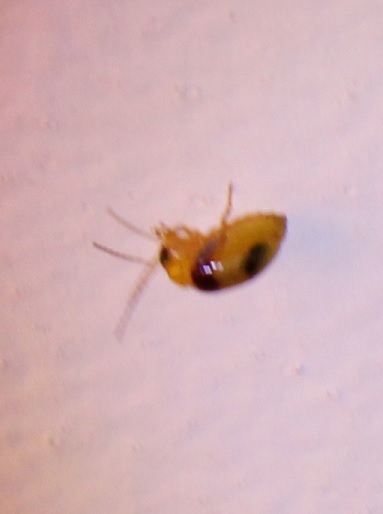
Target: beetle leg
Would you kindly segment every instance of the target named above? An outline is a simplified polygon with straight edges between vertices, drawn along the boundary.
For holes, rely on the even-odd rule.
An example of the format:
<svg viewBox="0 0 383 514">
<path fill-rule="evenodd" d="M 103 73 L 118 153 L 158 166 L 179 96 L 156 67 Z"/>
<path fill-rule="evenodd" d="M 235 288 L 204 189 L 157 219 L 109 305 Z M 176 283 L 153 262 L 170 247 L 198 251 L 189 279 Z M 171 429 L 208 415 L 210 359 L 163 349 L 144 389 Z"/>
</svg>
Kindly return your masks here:
<svg viewBox="0 0 383 514">
<path fill-rule="evenodd" d="M 221 226 L 222 228 L 226 228 L 228 221 L 227 221 L 231 213 L 232 207 L 233 184 L 231 182 L 228 184 L 227 199 L 225 209 L 221 218 Z"/>
<path fill-rule="evenodd" d="M 232 207 L 233 184 L 230 182 L 227 189 L 227 199 L 225 209 L 221 218 L 221 221 L 218 239 L 216 243 L 216 246 L 220 245 L 225 243 L 226 237 L 226 232 L 228 224 L 228 219 L 231 213 Z"/>
<path fill-rule="evenodd" d="M 132 293 L 129 297 L 126 304 L 123 312 L 120 318 L 114 331 L 114 334 L 118 341 L 122 341 L 124 335 L 134 309 L 143 291 L 153 274 L 156 269 L 158 262 L 157 256 L 148 263 L 148 267 L 144 270 L 138 281 L 136 286 Z"/>
</svg>

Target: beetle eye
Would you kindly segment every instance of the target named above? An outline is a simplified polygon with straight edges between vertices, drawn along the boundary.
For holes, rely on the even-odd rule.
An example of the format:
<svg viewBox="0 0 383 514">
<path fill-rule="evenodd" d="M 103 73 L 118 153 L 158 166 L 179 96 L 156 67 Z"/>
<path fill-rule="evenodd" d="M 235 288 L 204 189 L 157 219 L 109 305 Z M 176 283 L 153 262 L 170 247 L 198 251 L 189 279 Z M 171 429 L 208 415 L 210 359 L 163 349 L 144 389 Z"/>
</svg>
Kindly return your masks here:
<svg viewBox="0 0 383 514">
<path fill-rule="evenodd" d="M 166 264 L 168 262 L 169 258 L 169 253 L 168 249 L 164 246 L 162 246 L 160 252 L 159 259 L 162 265 Z"/>
</svg>

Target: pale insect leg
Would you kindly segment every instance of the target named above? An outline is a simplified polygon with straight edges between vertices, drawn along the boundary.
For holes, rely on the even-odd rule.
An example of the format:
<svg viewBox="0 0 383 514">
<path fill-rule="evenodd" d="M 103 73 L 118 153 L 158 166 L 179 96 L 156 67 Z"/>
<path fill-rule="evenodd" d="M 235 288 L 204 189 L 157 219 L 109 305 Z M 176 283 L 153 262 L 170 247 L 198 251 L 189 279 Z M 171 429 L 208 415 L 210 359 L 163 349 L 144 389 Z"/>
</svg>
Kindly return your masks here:
<svg viewBox="0 0 383 514">
<path fill-rule="evenodd" d="M 225 209 L 221 218 L 220 231 L 219 236 L 216 243 L 216 246 L 224 244 L 226 239 L 226 231 L 228 224 L 228 219 L 230 215 L 232 208 L 232 199 L 233 189 L 233 185 L 231 182 L 228 184 L 227 199 Z"/>
<path fill-rule="evenodd" d="M 137 227 L 122 217 L 110 208 L 107 209 L 108 214 L 112 217 L 118 222 L 133 232 L 134 232 L 143 237 L 147 238 L 151 240 L 156 240 L 157 242 L 157 237 L 153 234 L 142 229 L 138 227 Z"/>
<path fill-rule="evenodd" d="M 98 249 L 115 257 L 123 259 L 128 261 L 131 262 L 143 264 L 147 266 L 151 266 L 152 262 L 142 258 L 134 256 L 129 255 L 112 249 L 106 246 L 100 244 L 96 242 L 93 242 L 93 246 Z"/>
<path fill-rule="evenodd" d="M 232 204 L 233 184 L 231 183 L 228 184 L 227 199 L 225 209 L 221 218 L 221 226 L 223 230 L 227 225 L 227 221 L 230 215 L 232 208 Z"/>
<path fill-rule="evenodd" d="M 129 297 L 122 314 L 114 331 L 114 334 L 118 341 L 121 341 L 125 333 L 128 324 L 132 314 L 134 308 L 139 298 L 151 277 L 155 270 L 158 263 L 158 259 L 156 256 L 153 260 L 148 263 L 148 268 L 144 270 L 138 281 L 136 286 L 132 293 Z"/>
</svg>

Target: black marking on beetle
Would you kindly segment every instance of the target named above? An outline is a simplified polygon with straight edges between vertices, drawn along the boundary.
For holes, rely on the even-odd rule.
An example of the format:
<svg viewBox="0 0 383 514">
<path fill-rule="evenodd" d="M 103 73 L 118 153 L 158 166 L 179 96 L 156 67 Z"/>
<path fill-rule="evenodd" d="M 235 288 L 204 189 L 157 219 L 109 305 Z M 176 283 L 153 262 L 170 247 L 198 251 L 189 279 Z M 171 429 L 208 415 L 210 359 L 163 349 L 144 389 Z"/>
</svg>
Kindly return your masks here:
<svg viewBox="0 0 383 514">
<path fill-rule="evenodd" d="M 199 259 L 195 267 L 191 270 L 191 275 L 194 285 L 199 289 L 205 291 L 214 291 L 220 289 L 220 284 L 214 276 L 213 262 L 209 261 L 206 261 Z"/>
<path fill-rule="evenodd" d="M 242 264 L 243 269 L 247 275 L 252 276 L 256 275 L 266 265 L 267 261 L 266 257 L 268 249 L 268 244 L 259 244 L 259 243 L 250 248 Z"/>
<path fill-rule="evenodd" d="M 163 266 L 168 262 L 169 258 L 169 253 L 168 249 L 164 246 L 162 246 L 160 250 L 159 257 L 160 262 Z"/>
</svg>

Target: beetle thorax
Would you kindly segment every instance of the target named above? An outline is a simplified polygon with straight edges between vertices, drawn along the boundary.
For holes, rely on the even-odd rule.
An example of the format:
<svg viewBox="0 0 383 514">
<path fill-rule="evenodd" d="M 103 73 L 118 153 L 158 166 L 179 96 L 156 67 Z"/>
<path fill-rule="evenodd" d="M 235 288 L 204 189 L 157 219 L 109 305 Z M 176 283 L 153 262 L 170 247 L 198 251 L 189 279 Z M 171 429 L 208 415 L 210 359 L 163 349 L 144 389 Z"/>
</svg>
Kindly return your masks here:
<svg viewBox="0 0 383 514">
<path fill-rule="evenodd" d="M 162 225 L 154 231 L 161 242 L 160 261 L 171 279 L 177 283 L 183 285 L 192 285 L 191 271 L 205 243 L 205 238 L 200 232 L 191 230 L 181 225 L 172 229 Z"/>
</svg>

